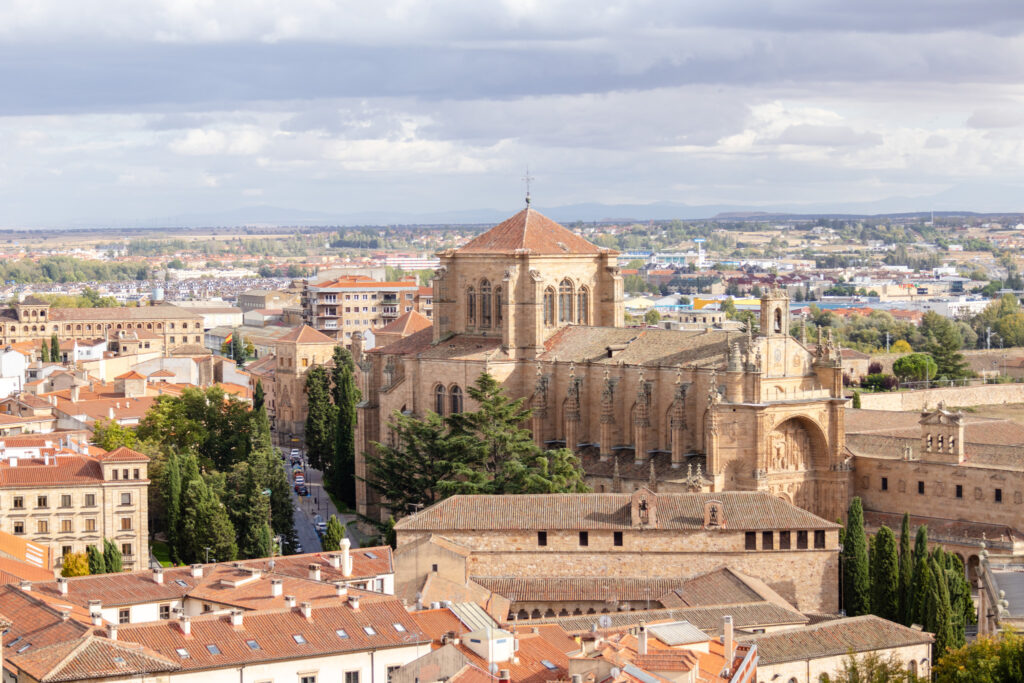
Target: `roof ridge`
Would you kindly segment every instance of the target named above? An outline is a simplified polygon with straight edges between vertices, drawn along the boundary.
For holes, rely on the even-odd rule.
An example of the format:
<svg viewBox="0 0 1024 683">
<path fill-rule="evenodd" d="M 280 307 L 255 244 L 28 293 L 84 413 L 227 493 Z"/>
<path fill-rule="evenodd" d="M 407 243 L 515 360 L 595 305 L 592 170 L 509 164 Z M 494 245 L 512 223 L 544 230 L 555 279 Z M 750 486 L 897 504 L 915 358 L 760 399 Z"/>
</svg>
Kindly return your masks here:
<svg viewBox="0 0 1024 683">
<path fill-rule="evenodd" d="M 44 675 L 42 681 L 51 680 L 72 662 L 74 657 L 88 646 L 92 639 L 97 637 L 92 632 L 78 638 L 79 641 L 63 658 Z M 36 652 L 43 651 L 49 648 L 55 648 L 63 645 L 67 645 L 69 641 L 62 641 L 37 649 Z"/>
</svg>

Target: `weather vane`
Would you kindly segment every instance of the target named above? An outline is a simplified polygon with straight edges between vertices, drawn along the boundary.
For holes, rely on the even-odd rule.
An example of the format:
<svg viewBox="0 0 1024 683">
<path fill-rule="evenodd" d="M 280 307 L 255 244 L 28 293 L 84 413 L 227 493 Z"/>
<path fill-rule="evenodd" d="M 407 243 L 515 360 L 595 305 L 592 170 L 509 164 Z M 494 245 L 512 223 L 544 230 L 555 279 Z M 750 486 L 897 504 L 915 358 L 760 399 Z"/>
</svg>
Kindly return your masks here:
<svg viewBox="0 0 1024 683">
<path fill-rule="evenodd" d="M 526 189 L 526 203 L 528 207 L 531 201 L 530 194 L 530 183 L 534 178 L 530 174 L 528 166 L 526 172 L 522 179 L 525 183 Z"/>
</svg>

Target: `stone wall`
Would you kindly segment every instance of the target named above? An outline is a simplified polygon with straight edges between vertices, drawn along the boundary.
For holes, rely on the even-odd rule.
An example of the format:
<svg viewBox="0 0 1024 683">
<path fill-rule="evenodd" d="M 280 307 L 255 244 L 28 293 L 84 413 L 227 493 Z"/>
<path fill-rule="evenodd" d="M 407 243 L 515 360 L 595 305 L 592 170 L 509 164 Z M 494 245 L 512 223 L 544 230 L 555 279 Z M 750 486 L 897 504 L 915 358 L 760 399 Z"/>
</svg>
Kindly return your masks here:
<svg viewBox="0 0 1024 683">
<path fill-rule="evenodd" d="M 779 681 L 803 683 L 818 683 L 822 674 L 834 675 L 841 671 L 848 655 L 825 657 L 808 660 L 803 659 L 775 664 L 758 664 L 758 681 Z M 887 659 L 891 654 L 895 654 L 897 659 L 905 664 L 911 670 L 911 662 L 915 662 L 917 674 L 927 680 L 931 667 L 931 644 L 924 644 L 875 650 L 883 659 Z M 867 653 L 858 653 L 859 658 Z"/>
<path fill-rule="evenodd" d="M 940 401 L 953 407 L 1024 403 L 1024 384 L 996 384 L 961 387 L 948 387 L 908 391 L 877 393 L 861 393 L 861 408 L 866 409 L 900 411 L 918 411 L 928 407 L 934 408 Z"/>
</svg>

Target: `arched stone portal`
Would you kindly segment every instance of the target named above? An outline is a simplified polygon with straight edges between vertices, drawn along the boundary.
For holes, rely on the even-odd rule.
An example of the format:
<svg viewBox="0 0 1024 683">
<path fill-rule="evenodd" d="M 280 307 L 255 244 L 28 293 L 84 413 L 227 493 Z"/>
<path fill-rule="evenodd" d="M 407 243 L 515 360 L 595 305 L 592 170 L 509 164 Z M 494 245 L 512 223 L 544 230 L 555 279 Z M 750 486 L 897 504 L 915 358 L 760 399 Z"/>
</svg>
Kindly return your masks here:
<svg viewBox="0 0 1024 683">
<path fill-rule="evenodd" d="M 794 416 L 780 422 L 767 436 L 760 467 L 768 491 L 793 504 L 828 518 L 834 518 L 836 512 L 834 502 L 826 501 L 830 496 L 830 484 L 822 479 L 831 476 L 829 464 L 829 450 L 825 433 L 815 421 L 805 416 Z"/>
</svg>

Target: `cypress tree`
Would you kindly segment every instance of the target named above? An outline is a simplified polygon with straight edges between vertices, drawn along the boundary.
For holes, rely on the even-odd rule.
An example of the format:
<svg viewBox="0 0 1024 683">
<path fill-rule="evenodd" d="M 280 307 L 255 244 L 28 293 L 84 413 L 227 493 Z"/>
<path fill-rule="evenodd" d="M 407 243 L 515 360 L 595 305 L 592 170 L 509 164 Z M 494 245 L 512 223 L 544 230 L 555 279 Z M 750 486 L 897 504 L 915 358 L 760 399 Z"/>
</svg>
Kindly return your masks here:
<svg viewBox="0 0 1024 683">
<path fill-rule="evenodd" d="M 334 394 L 337 422 L 334 430 L 335 444 L 333 466 L 328 469 L 328 479 L 332 492 L 350 507 L 355 507 L 355 438 L 357 414 L 356 406 L 361 398 L 359 390 L 356 386 L 354 374 L 354 364 L 351 352 L 338 345 L 334 350 Z"/>
<path fill-rule="evenodd" d="M 898 588 L 899 596 L 899 623 L 908 626 L 912 623 L 912 599 L 911 590 L 913 578 L 913 558 L 911 550 L 911 544 L 909 524 L 909 514 L 905 513 L 902 521 L 899 550 L 899 584 Z"/>
<path fill-rule="evenodd" d="M 977 617 L 970 591 L 970 586 L 966 579 L 963 563 L 957 555 L 950 553 L 946 555 L 947 564 L 946 570 L 949 589 L 953 628 L 953 635 L 948 647 L 955 648 L 962 647 L 965 643 L 965 625 L 975 623 Z"/>
<path fill-rule="evenodd" d="M 871 608 L 870 601 L 870 575 L 867 554 L 867 542 L 864 530 L 862 503 L 860 497 L 854 497 L 850 504 L 842 554 L 843 568 L 843 589 L 844 607 L 848 616 L 857 616 L 870 613 Z"/>
<path fill-rule="evenodd" d="M 911 623 L 925 625 L 928 618 L 928 609 L 930 598 L 929 591 L 931 579 L 931 574 L 926 557 L 922 557 L 917 561 L 913 577 L 911 615 Z"/>
<path fill-rule="evenodd" d="M 315 365 L 306 373 L 307 415 L 305 426 L 305 440 L 307 456 L 312 467 L 324 471 L 326 463 L 332 459 L 334 447 L 332 436 L 333 423 L 336 419 L 334 415 L 334 407 L 330 400 L 329 379 L 325 369 L 319 365 Z"/>
<path fill-rule="evenodd" d="M 918 561 L 922 558 L 928 558 L 927 526 L 923 525 L 917 528 L 913 558 L 914 565 L 917 566 Z"/>
<path fill-rule="evenodd" d="M 50 360 L 53 362 L 61 362 L 61 355 L 59 345 L 59 341 L 56 333 L 53 333 L 50 341 Z"/>
<path fill-rule="evenodd" d="M 94 575 L 102 574 L 106 573 L 106 568 L 103 554 L 97 546 L 93 545 L 89 545 L 86 550 L 87 554 L 89 569 L 89 574 Z"/>
<path fill-rule="evenodd" d="M 235 560 L 237 554 L 237 548 L 235 531 L 226 509 L 214 491 L 210 489 L 201 476 L 189 481 L 183 493 L 182 518 L 183 559 L 187 563 L 206 562 L 208 547 L 210 560 L 225 561 Z"/>
<path fill-rule="evenodd" d="M 108 539 L 104 539 L 104 563 L 107 573 L 120 573 L 123 569 L 123 560 L 121 551 L 114 542 Z"/>
<path fill-rule="evenodd" d="M 899 609 L 899 569 L 895 535 L 887 526 L 882 526 L 876 535 L 871 556 L 871 607 L 874 614 L 888 620 L 897 621 Z"/>
<path fill-rule="evenodd" d="M 252 408 L 254 412 L 257 412 L 264 408 L 265 398 L 265 394 L 261 380 L 257 380 L 257 382 L 254 391 L 253 404 Z"/>
<path fill-rule="evenodd" d="M 934 652 L 934 660 L 945 654 L 947 648 L 954 640 L 952 615 L 949 592 L 944 569 L 940 561 L 933 557 L 928 564 L 932 575 L 930 581 L 933 585 L 929 592 L 934 601 L 929 607 L 929 619 L 928 630 L 935 635 Z"/>
<path fill-rule="evenodd" d="M 164 499 L 167 521 L 167 539 L 172 561 L 176 562 L 180 561 L 178 532 L 181 519 L 180 512 L 182 485 L 181 458 L 173 451 L 167 460 L 164 481 Z"/>
<path fill-rule="evenodd" d="M 341 540 L 344 536 L 344 529 L 335 515 L 331 515 L 322 539 L 322 547 L 324 552 L 330 552 L 339 550 Z"/>
<path fill-rule="evenodd" d="M 40 359 L 42 363 L 47 363 L 50 361 L 50 357 L 49 350 L 48 346 L 44 340 L 41 345 L 40 354 Z"/>
</svg>

